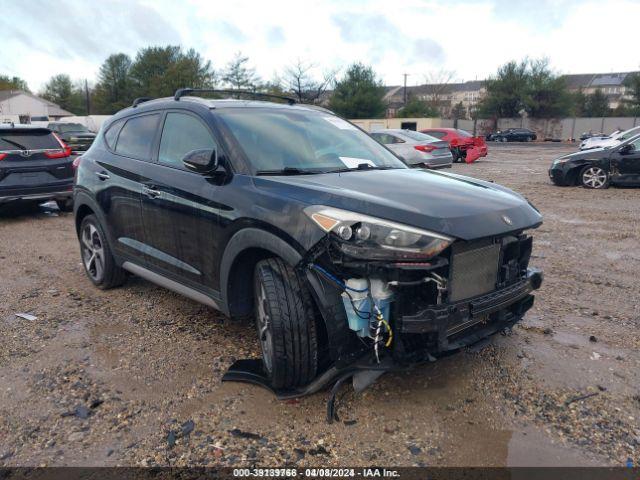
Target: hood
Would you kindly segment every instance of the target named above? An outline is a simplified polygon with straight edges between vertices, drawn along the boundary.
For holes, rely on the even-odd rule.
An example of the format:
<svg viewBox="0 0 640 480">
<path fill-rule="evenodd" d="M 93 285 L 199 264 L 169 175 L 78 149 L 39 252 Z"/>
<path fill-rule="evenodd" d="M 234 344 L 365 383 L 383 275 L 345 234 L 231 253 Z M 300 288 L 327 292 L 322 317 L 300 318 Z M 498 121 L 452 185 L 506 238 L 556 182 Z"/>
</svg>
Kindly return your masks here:
<svg viewBox="0 0 640 480">
<path fill-rule="evenodd" d="M 555 160 L 598 160 L 609 156 L 609 150 L 603 147 L 600 147 L 576 152 L 559 157 Z"/>
<path fill-rule="evenodd" d="M 619 140 L 614 138 L 608 137 L 601 138 L 599 137 L 591 137 L 582 142 L 581 147 L 587 147 L 591 148 L 598 147 L 615 145 L 619 143 Z"/>
<path fill-rule="evenodd" d="M 324 174 L 304 176 L 272 176 L 256 177 L 255 182 L 256 188 L 269 190 L 271 194 L 284 195 L 302 203 L 335 207 L 385 219 L 467 240 L 497 235 L 538 226 L 542 221 L 542 216 L 521 196 L 501 186 L 453 174 L 410 169 L 358 171 L 339 174 Z"/>
</svg>

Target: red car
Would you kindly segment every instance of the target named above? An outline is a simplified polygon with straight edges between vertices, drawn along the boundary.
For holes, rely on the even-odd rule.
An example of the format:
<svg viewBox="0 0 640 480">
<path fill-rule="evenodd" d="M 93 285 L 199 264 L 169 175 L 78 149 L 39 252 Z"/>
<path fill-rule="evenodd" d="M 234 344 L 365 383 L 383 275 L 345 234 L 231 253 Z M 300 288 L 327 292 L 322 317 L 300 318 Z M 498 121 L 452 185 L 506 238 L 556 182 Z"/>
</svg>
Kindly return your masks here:
<svg viewBox="0 0 640 480">
<path fill-rule="evenodd" d="M 481 157 L 486 157 L 488 150 L 484 138 L 477 136 L 475 137 L 468 132 L 460 129 L 448 128 L 429 128 L 421 130 L 421 132 L 448 142 L 453 155 L 453 163 L 458 162 L 461 158 L 467 163 L 471 163 Z"/>
</svg>

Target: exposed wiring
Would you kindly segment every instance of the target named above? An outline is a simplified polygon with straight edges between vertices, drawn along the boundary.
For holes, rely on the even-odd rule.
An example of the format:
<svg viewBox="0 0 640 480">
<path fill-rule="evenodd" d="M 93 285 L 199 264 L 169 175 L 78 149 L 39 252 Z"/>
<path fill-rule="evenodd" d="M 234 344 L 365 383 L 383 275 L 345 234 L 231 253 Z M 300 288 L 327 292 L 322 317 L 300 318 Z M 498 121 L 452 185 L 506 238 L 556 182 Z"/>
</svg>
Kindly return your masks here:
<svg viewBox="0 0 640 480">
<path fill-rule="evenodd" d="M 358 289 L 347 286 L 347 285 L 335 276 L 323 268 L 316 264 L 310 264 L 309 268 L 314 270 L 318 272 L 341 287 L 342 289 L 360 293 L 366 292 L 370 289 L 368 287 L 363 289 Z"/>
</svg>

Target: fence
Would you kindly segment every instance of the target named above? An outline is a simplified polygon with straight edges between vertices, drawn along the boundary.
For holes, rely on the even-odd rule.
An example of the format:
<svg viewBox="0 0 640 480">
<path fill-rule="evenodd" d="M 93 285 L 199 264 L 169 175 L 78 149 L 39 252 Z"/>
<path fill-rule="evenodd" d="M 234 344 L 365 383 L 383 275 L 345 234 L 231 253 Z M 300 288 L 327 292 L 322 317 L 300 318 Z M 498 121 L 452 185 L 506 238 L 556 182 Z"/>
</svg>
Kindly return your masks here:
<svg viewBox="0 0 640 480">
<path fill-rule="evenodd" d="M 577 117 L 575 118 L 553 119 L 519 118 L 500 118 L 497 122 L 497 130 L 503 130 L 509 128 L 527 128 L 535 131 L 539 139 L 566 140 L 579 138 L 582 133 L 590 131 L 608 134 L 618 129 L 626 130 L 640 125 L 640 118 L 636 117 Z M 451 119 L 429 118 L 392 118 L 388 119 L 360 119 L 351 121 L 367 131 L 372 131 L 389 128 L 393 129 L 406 128 L 417 130 L 428 128 L 452 128 L 455 121 Z M 496 130 L 494 119 L 478 119 L 476 125 L 476 135 L 485 135 Z M 473 132 L 474 128 L 474 120 L 461 120 L 457 121 L 457 128 Z"/>
</svg>

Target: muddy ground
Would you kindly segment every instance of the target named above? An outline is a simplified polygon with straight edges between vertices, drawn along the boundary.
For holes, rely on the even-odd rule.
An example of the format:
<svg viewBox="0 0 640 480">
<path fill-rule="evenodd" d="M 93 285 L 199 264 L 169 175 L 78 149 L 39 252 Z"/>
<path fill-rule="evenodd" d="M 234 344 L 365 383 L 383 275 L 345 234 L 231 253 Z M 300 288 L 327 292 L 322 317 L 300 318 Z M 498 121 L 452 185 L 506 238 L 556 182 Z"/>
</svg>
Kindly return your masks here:
<svg viewBox="0 0 640 480">
<path fill-rule="evenodd" d="M 388 374 L 363 394 L 355 396 L 349 386 L 343 387 L 339 404 L 340 423 L 328 425 L 325 420 L 327 391 L 296 401 L 281 402 L 259 387 L 220 382 L 223 371 L 237 358 L 258 355 L 253 326 L 232 324 L 214 311 L 134 277 L 122 288 L 105 292 L 95 289 L 84 276 L 71 216 L 41 207 L 37 210 L 5 210 L 0 217 L 0 465 L 325 465 L 621 465 L 640 462 L 640 246 L 640 189 L 611 189 L 604 191 L 552 187 L 545 173 L 552 158 L 574 148 L 560 145 L 491 146 L 489 157 L 473 165 L 455 165 L 453 171 L 501 183 L 526 195 L 544 214 L 545 224 L 535 232 L 533 264 L 545 270 L 546 280 L 526 318 L 508 334 L 494 336 L 490 342 L 401 374 Z M 14 316 L 22 311 L 38 316 L 32 321 Z"/>
</svg>

